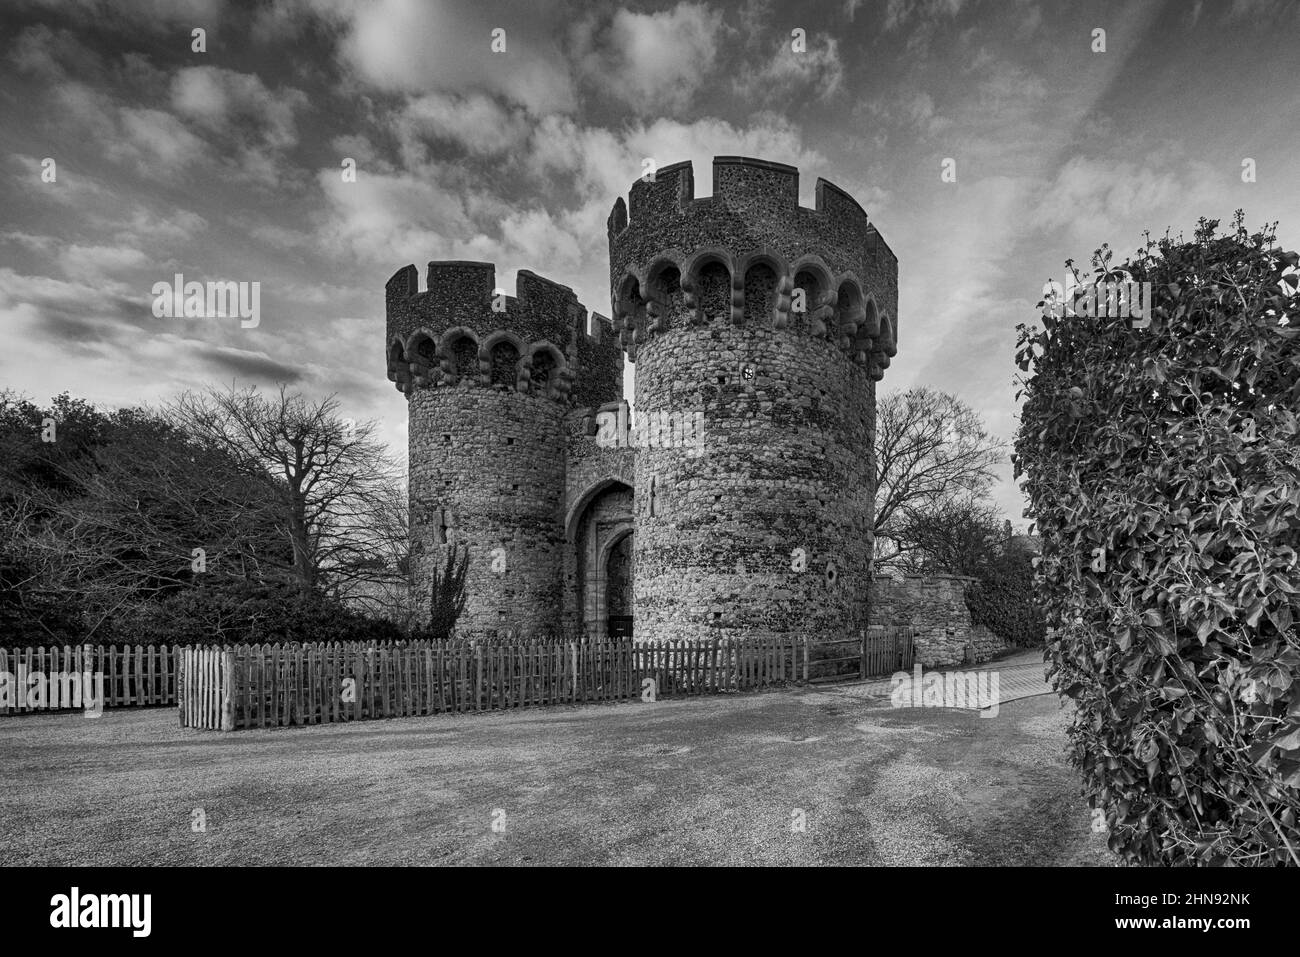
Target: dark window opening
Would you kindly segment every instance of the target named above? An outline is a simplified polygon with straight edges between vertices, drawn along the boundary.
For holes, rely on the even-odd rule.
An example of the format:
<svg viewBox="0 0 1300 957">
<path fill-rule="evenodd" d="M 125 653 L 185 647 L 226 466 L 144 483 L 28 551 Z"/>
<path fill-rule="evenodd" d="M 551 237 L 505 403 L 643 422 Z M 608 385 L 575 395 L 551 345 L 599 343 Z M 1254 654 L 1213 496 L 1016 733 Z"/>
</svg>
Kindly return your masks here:
<svg viewBox="0 0 1300 957">
<path fill-rule="evenodd" d="M 499 342 L 492 347 L 490 354 L 491 383 L 511 389 L 515 388 L 517 373 L 517 365 L 519 358 L 519 353 L 515 346 L 509 342 Z"/>
</svg>

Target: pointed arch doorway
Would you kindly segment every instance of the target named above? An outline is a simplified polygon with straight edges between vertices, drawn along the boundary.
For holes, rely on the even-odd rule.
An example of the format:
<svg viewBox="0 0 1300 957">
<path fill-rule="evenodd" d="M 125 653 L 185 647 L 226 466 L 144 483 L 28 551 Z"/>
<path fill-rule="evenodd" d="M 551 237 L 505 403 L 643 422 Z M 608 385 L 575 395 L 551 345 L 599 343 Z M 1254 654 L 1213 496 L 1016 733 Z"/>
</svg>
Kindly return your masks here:
<svg viewBox="0 0 1300 957">
<path fill-rule="evenodd" d="M 630 526 L 613 538 L 605 549 L 604 568 L 604 614 L 607 625 L 607 633 L 612 637 L 633 637 L 633 591 L 634 569 L 632 544 L 633 534 Z"/>
<path fill-rule="evenodd" d="M 631 486 L 611 478 L 593 486 L 581 498 L 573 519 L 573 539 L 576 550 L 580 608 L 584 635 L 593 638 L 603 638 L 609 635 L 631 635 L 633 624 L 633 585 L 635 574 L 633 559 L 633 499 Z"/>
</svg>

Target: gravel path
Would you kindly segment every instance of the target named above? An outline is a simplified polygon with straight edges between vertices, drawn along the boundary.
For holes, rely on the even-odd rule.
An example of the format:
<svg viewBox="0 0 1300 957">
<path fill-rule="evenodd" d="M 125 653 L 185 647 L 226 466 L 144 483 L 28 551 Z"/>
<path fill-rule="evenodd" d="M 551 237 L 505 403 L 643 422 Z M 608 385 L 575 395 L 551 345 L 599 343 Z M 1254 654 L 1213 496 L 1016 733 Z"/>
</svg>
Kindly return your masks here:
<svg viewBox="0 0 1300 957">
<path fill-rule="evenodd" d="M 984 673 L 992 672 L 998 675 L 998 702 L 1002 704 L 1025 698 L 1055 693 L 1045 676 L 1046 665 L 1040 652 L 1029 651 L 1016 653 L 1001 660 L 959 668 L 938 669 L 939 674 L 954 672 L 974 673 L 981 676 L 979 680 L 987 686 L 988 679 L 982 677 Z M 824 686 L 825 690 L 856 697 L 888 699 L 895 685 L 892 677 L 858 682 L 840 683 Z M 932 674 L 931 670 L 923 668 L 923 675 Z"/>
<path fill-rule="evenodd" d="M 7 864 L 835 864 L 1110 864 L 1103 837 L 1090 833 L 1088 813 L 1063 755 L 1065 716 L 1053 694 L 1004 704 L 996 717 L 936 708 L 891 708 L 887 702 L 825 689 L 790 689 L 758 694 L 547 709 L 472 716 L 435 716 L 329 726 L 217 733 L 181 729 L 172 710 L 114 711 L 92 721 L 74 714 L 0 718 L 0 752 L 7 758 L 0 796 L 0 863 Z M 194 831 L 195 809 L 202 809 L 206 831 Z"/>
</svg>

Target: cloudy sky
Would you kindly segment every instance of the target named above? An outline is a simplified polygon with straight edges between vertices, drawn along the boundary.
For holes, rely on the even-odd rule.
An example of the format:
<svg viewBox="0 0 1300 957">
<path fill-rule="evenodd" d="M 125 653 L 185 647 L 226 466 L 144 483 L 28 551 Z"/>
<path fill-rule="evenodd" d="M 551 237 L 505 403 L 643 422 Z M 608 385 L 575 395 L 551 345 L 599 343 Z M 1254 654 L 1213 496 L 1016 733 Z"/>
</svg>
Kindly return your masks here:
<svg viewBox="0 0 1300 957">
<path fill-rule="evenodd" d="M 109 407 L 157 400 L 184 388 L 239 381 L 338 393 L 350 415 L 380 419 L 393 446 L 405 453 L 405 402 L 384 376 L 382 285 L 399 266 L 436 259 L 492 260 L 508 293 L 520 267 L 573 286 L 589 309 L 609 314 L 605 221 L 611 204 L 642 171 L 641 159 L 695 161 L 697 195 L 709 195 L 713 154 L 746 154 L 799 166 L 804 204 L 821 175 L 859 198 L 900 259 L 900 349 L 883 387 L 939 386 L 975 406 L 992 431 L 1009 440 L 1015 428 L 1013 327 L 1030 319 L 1043 282 L 1105 242 L 1127 255 L 1147 230 L 1191 234 L 1198 216 L 1228 219 L 1239 206 L 1252 226 L 1279 219 L 1282 245 L 1300 246 L 1300 89 L 1294 0 L 1119 2 L 1004 0 L 853 0 L 731 3 L 425 2 L 418 0 L 290 0 L 273 4 L 208 0 L 6 0 L 0 16 L 0 383 L 42 402 L 63 389 Z M 261 282 L 261 322 L 154 318 L 152 286 L 180 272 L 188 279 Z M 1008 465 L 997 500 L 1019 527 L 1022 504 Z M 806 30 L 807 51 L 791 51 L 792 29 Z M 956 183 L 940 181 L 944 159 L 955 160 Z M 505 30 L 506 52 L 489 50 L 496 28 Z M 193 29 L 206 30 L 206 52 L 193 51 Z M 344 157 L 356 160 L 355 183 L 341 175 Z M 42 181 L 43 160 L 54 159 L 55 182 Z M 1093 52 L 1095 28 L 1105 29 L 1105 52 Z M 1245 159 L 1254 160 L 1255 183 L 1241 179 Z"/>
</svg>

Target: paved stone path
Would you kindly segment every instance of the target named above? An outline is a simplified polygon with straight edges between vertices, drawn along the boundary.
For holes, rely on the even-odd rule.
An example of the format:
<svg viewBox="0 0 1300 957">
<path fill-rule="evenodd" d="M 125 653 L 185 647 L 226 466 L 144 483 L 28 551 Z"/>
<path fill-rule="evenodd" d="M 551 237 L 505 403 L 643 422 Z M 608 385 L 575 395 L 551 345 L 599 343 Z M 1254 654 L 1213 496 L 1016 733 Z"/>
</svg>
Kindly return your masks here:
<svg viewBox="0 0 1300 957">
<path fill-rule="evenodd" d="M 1045 677 L 1046 664 L 1042 659 L 1041 652 L 1030 650 L 999 660 L 961 668 L 940 669 L 938 673 L 992 671 L 998 674 L 998 702 L 1005 703 L 1024 698 L 1055 693 Z M 892 678 L 877 679 L 867 681 L 823 686 L 817 690 L 853 697 L 888 699 L 893 685 Z M 935 672 L 923 670 L 924 676 Z M 956 708 L 952 710 L 977 710 Z"/>
</svg>

